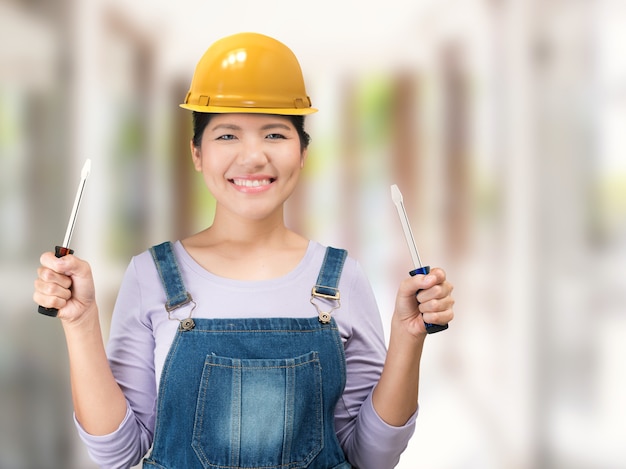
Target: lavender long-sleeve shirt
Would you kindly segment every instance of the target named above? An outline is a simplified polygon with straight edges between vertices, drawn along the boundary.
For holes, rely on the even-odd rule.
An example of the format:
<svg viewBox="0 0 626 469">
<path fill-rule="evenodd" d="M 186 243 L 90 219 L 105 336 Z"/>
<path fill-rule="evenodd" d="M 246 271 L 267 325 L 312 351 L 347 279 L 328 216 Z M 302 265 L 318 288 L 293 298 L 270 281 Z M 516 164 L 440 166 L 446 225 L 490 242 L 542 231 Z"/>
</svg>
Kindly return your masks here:
<svg viewBox="0 0 626 469">
<path fill-rule="evenodd" d="M 76 421 L 80 436 L 86 444 L 92 458 L 103 468 L 127 468 L 137 464 L 150 448 L 154 432 L 159 379 L 165 359 L 179 324 L 177 320 L 189 316 L 191 305 L 174 311 L 170 320 L 165 309 L 165 293 L 151 255 L 146 251 L 132 259 L 120 289 L 113 316 L 107 352 L 112 370 L 127 399 L 126 417 L 115 432 L 104 436 L 88 435 Z M 380 376 L 386 352 L 382 324 L 372 289 L 360 265 L 348 256 L 340 281 L 341 307 L 333 312 L 344 345 L 347 365 L 347 378 L 345 390 L 335 409 L 335 427 L 340 442 L 350 463 L 361 469 L 387 469 L 396 465 L 414 430 L 415 415 L 403 427 L 391 427 L 379 418 L 371 403 L 371 393 Z M 197 305 L 192 313 L 195 318 L 310 317 L 318 314 L 309 300 L 324 256 L 326 247 L 311 241 L 304 257 L 295 269 L 283 277 L 261 281 L 239 281 L 216 276 L 199 265 L 186 251 L 180 242 L 175 242 L 174 249 L 185 285 Z"/>
</svg>

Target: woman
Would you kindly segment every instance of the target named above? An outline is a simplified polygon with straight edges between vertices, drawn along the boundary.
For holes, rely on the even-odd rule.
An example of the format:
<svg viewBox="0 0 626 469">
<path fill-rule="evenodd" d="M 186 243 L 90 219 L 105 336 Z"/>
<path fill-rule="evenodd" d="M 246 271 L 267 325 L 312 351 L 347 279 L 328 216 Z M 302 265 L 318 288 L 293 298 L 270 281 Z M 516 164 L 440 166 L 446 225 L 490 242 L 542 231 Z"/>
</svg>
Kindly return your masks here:
<svg viewBox="0 0 626 469">
<path fill-rule="evenodd" d="M 304 116 L 313 112 L 297 59 L 285 45 L 264 35 L 243 32 L 214 42 L 197 65 L 183 108 L 193 111 L 194 135 L 190 145 L 193 163 L 217 202 L 212 226 L 180 242 L 159 244 L 132 259 L 119 292 L 106 351 L 103 343 L 90 265 L 72 254 L 58 259 L 51 253 L 42 254 L 33 300 L 42 306 L 58 308 L 68 347 L 76 425 L 94 460 L 106 468 L 130 467 L 145 457 L 143 467 L 178 468 L 390 468 L 396 465 L 413 432 L 417 410 L 420 359 L 426 335 L 425 322 L 443 325 L 453 319 L 451 286 L 441 268 L 404 280 L 398 288 L 388 350 L 373 292 L 359 264 L 341 249 L 327 248 L 285 227 L 282 207 L 295 188 L 306 160 L 309 137 L 304 129 Z"/>
</svg>

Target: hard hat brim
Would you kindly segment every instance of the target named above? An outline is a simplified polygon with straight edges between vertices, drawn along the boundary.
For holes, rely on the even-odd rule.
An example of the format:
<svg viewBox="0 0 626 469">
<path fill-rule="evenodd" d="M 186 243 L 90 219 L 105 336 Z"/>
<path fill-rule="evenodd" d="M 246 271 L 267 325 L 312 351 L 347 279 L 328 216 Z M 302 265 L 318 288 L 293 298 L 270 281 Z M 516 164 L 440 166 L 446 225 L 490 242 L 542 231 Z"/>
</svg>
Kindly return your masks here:
<svg viewBox="0 0 626 469">
<path fill-rule="evenodd" d="M 307 115 L 312 114 L 318 111 L 318 109 L 313 107 L 301 108 L 264 108 L 242 107 L 207 106 L 184 104 L 180 104 L 179 106 L 184 109 L 204 113 L 245 113 L 260 114 L 283 115 Z"/>
</svg>

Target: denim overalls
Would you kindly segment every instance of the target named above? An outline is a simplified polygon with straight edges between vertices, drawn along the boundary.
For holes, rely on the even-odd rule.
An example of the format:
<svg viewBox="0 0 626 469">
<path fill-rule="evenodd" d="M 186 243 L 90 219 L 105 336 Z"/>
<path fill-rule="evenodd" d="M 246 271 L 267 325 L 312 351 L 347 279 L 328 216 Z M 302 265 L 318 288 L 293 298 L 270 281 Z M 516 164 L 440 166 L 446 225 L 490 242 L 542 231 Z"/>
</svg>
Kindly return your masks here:
<svg viewBox="0 0 626 469">
<path fill-rule="evenodd" d="M 282 469 L 350 469 L 337 439 L 334 427 L 334 408 L 345 387 L 345 354 L 336 323 L 328 312 L 322 312 L 314 297 L 321 298 L 322 303 L 339 299 L 337 287 L 346 254 L 344 250 L 328 248 L 317 282 L 313 288 L 311 301 L 318 309 L 319 317 L 304 318 L 196 319 L 190 317 L 181 321 L 163 367 L 157 404 L 157 416 L 152 453 L 144 461 L 143 468 L 191 469 L 198 468 L 227 469 L 233 468 Z M 193 301 L 185 289 L 170 242 L 150 248 L 167 294 L 167 312 Z"/>
</svg>

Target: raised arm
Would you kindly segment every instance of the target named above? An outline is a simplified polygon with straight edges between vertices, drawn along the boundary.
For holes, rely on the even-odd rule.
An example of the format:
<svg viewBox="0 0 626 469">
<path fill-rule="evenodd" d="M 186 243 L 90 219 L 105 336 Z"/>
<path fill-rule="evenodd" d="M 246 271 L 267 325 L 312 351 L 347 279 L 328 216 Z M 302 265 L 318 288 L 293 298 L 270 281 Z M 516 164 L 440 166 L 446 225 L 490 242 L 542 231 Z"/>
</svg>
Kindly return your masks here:
<svg viewBox="0 0 626 469">
<path fill-rule="evenodd" d="M 93 279 L 89 264 L 73 255 L 57 258 L 49 251 L 41 256 L 33 299 L 39 305 L 59 310 L 58 317 L 61 321 L 65 334 L 69 356 L 70 374 L 73 403 L 77 420 L 85 431 L 93 435 L 106 435 L 116 430 L 126 415 L 127 407 L 125 398 L 111 371 L 106 355 L 101 331 Z"/>
<path fill-rule="evenodd" d="M 453 310 L 454 301 L 451 296 L 453 287 L 446 279 L 446 274 L 442 269 L 436 268 L 427 275 L 419 275 L 405 279 L 401 284 L 397 294 L 394 313 L 392 318 L 388 350 L 382 374 L 372 396 L 373 406 L 380 417 L 391 426 L 403 426 L 417 410 L 418 400 L 420 362 L 426 335 L 425 321 L 432 324 L 445 324 L 452 320 L 454 315 Z"/>
</svg>

